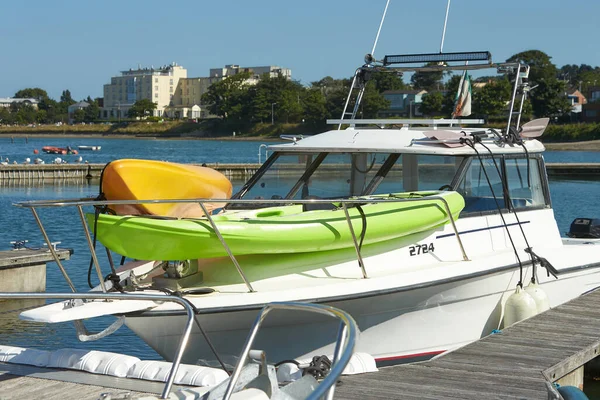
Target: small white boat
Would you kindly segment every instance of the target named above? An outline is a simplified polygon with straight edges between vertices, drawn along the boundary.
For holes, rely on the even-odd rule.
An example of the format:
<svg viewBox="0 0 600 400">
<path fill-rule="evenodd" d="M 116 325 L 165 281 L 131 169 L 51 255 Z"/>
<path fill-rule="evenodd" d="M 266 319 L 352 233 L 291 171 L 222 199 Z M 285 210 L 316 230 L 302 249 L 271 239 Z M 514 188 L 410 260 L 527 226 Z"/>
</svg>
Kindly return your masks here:
<svg viewBox="0 0 600 400">
<path fill-rule="evenodd" d="M 83 151 L 99 151 L 101 150 L 101 146 L 85 145 L 80 145 L 79 147 L 78 145 L 78 150 Z"/>
</svg>

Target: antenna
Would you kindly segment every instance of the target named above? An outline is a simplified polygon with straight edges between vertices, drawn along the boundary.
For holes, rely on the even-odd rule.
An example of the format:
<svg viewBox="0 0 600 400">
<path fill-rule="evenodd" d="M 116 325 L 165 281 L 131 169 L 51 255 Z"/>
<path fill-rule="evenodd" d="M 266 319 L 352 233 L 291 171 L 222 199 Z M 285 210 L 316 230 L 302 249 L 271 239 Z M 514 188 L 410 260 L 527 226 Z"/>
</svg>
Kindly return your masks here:
<svg viewBox="0 0 600 400">
<path fill-rule="evenodd" d="M 370 54 L 372 58 L 373 58 L 378 40 L 383 23 L 385 18 L 390 1 L 391 0 L 387 0 L 386 4 L 380 23 L 377 33 L 372 50 Z"/>
<path fill-rule="evenodd" d="M 447 25 L 448 13 L 449 15 L 450 1 L 452 0 L 448 0 L 447 5 L 444 23 L 440 47 L 440 53 L 443 53 L 443 48 L 445 37 L 446 29 Z"/>
</svg>

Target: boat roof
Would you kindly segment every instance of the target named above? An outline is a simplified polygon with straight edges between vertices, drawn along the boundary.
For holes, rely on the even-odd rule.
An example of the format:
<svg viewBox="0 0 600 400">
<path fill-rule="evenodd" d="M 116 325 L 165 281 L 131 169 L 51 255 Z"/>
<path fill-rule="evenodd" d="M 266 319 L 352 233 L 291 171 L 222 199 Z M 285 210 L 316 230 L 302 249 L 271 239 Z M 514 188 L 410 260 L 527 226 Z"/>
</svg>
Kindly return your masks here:
<svg viewBox="0 0 600 400">
<path fill-rule="evenodd" d="M 455 142 L 452 147 L 439 141 L 450 135 L 459 135 L 476 131 L 485 131 L 485 128 L 449 128 L 437 129 L 433 127 L 422 128 L 404 127 L 397 129 L 380 129 L 351 127 L 343 130 L 332 130 L 316 135 L 304 138 L 297 137 L 290 143 L 269 146 L 270 151 L 289 152 L 305 152 L 314 153 L 319 152 L 342 153 L 351 152 L 423 154 L 457 156 L 477 154 L 472 148 Z M 487 148 L 494 154 L 521 154 L 526 152 L 521 145 L 509 144 L 491 139 L 483 139 L 483 146 L 480 142 L 474 146 L 481 155 L 489 154 Z M 545 150 L 543 144 L 536 139 L 522 141 L 528 153 L 539 153 Z"/>
</svg>

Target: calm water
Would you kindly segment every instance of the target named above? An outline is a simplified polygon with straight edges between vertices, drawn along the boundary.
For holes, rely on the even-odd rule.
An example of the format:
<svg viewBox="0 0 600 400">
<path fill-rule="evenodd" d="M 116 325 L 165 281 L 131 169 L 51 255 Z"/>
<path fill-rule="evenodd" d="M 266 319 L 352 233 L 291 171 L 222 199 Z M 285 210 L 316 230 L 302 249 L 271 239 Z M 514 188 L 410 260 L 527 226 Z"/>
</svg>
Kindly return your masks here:
<svg viewBox="0 0 600 400">
<path fill-rule="evenodd" d="M 1 138 L 0 143 L 0 157 L 20 161 L 27 157 L 34 158 L 33 150 L 46 145 L 59 146 L 98 145 L 103 146 L 101 152 L 81 152 L 84 158 L 93 163 L 122 158 L 141 158 L 200 163 L 205 162 L 240 163 L 257 162 L 260 142 L 228 141 L 93 139 L 45 139 L 31 138 L 26 144 L 24 138 L 15 138 L 12 144 L 10 138 Z M 47 325 L 19 322 L 15 313 L 0 314 L 0 344 L 51 349 L 59 347 L 91 348 L 109 351 L 116 351 L 145 358 L 158 358 L 158 355 L 126 328 L 122 327 L 116 333 L 96 342 L 84 343 L 78 341 L 71 323 Z M 96 196 L 98 188 L 93 185 L 82 184 L 78 185 L 50 185 L 35 187 L 0 187 L 0 250 L 9 249 L 9 241 L 27 239 L 31 247 L 40 246 L 43 241 L 30 211 L 12 206 L 14 202 L 21 201 Z M 575 217 L 600 217 L 600 181 L 554 180 L 550 184 L 552 199 L 559 230 L 564 234 Z M 75 209 L 39 210 L 51 240 L 63 240 L 63 246 L 76 250 L 71 260 L 64 263 L 77 288 L 82 291 L 87 289 L 86 271 L 89 264 L 89 254 Z M 545 155 L 547 162 L 600 162 L 600 153 L 588 152 L 549 152 Z M 47 290 L 67 292 L 68 288 L 54 263 L 49 263 L 47 273 Z M 114 319 L 107 317 L 86 322 L 89 330 L 101 330 Z M 55 156 L 38 155 L 49 163 Z M 67 156 L 68 161 L 76 156 Z M 103 258 L 101 264 L 108 265 Z M 238 186 L 243 182 L 234 182 Z"/>
</svg>

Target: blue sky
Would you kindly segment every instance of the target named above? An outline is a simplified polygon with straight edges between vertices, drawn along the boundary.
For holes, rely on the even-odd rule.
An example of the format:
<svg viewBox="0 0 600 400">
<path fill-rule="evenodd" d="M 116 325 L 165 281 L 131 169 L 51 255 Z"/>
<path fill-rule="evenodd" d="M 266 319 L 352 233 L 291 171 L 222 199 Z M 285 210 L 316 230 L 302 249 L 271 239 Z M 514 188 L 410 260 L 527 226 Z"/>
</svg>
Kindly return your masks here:
<svg viewBox="0 0 600 400">
<path fill-rule="evenodd" d="M 122 70 L 143 66 L 158 66 L 175 62 L 187 68 L 189 77 L 208 76 L 209 69 L 230 64 L 245 66 L 276 65 L 292 69 L 293 78 L 307 84 L 327 76 L 342 78 L 351 76 L 371 49 L 386 0 L 231 0 L 227 2 L 192 0 L 157 1 L 119 0 L 90 1 L 84 0 L 29 0 L 5 2 L 0 13 L 0 31 L 3 59 L 0 65 L 0 97 L 8 97 L 25 87 L 41 87 L 57 100 L 62 90 L 69 89 L 76 100 L 102 96 L 103 85 Z M 536 49 L 546 52 L 558 67 L 568 64 L 600 65 L 598 17 L 600 13 L 600 0 L 452 0 L 444 51 L 465 51 L 490 50 L 495 61 L 501 61 L 523 50 Z M 392 0 L 375 55 L 434 52 L 439 50 L 443 22 L 447 0 Z"/>
</svg>

